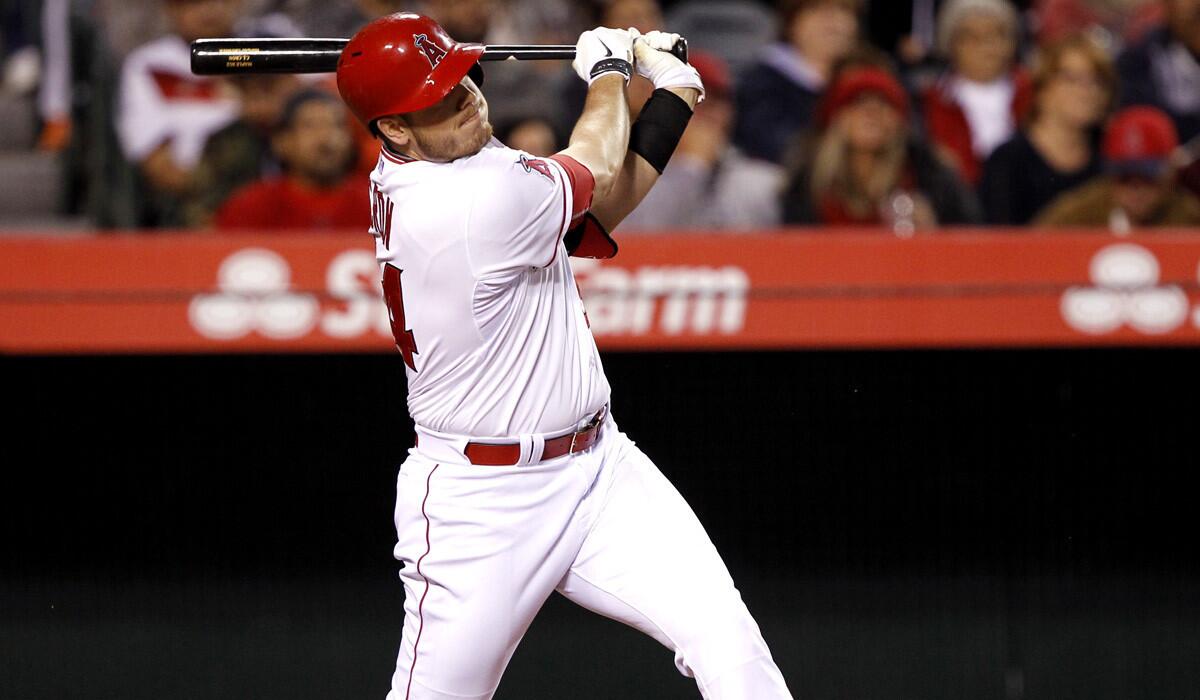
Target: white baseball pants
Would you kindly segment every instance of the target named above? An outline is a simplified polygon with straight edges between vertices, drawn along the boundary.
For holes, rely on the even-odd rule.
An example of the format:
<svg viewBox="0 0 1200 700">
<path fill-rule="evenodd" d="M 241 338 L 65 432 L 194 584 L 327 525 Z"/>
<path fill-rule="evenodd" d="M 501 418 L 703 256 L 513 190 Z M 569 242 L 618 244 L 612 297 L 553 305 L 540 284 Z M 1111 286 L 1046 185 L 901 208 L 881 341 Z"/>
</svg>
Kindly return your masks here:
<svg viewBox="0 0 1200 700">
<path fill-rule="evenodd" d="M 584 607 L 643 631 L 673 651 L 679 672 L 696 679 L 702 697 L 708 700 L 771 700 L 792 698 L 779 670 L 717 551 L 689 506 L 656 467 L 608 418 L 600 439 L 590 450 L 531 466 L 495 467 L 434 460 L 414 448 L 399 472 L 395 518 L 399 541 L 395 549 L 406 594 L 404 630 L 389 700 L 454 700 L 491 698 L 520 639 L 551 592 L 556 590 Z"/>
</svg>

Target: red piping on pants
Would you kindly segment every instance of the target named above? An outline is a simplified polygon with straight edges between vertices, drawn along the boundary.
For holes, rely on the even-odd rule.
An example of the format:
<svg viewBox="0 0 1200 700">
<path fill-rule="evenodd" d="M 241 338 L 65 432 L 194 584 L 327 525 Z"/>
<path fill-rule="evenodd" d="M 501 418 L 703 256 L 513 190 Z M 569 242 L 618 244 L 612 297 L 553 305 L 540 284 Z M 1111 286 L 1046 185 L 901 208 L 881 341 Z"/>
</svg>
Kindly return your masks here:
<svg viewBox="0 0 1200 700">
<path fill-rule="evenodd" d="M 426 525 L 426 531 L 425 536 L 427 548 L 425 553 L 418 560 L 416 566 L 417 573 L 424 581 L 425 587 L 418 605 L 419 624 L 417 637 L 414 643 L 413 659 L 410 668 L 409 680 L 406 691 L 406 700 L 410 697 L 419 644 L 423 630 L 423 605 L 429 590 L 429 582 L 421 571 L 421 564 L 431 551 L 430 528 L 430 521 L 426 512 L 426 506 L 430 493 L 430 484 L 433 474 L 441 464 L 438 464 L 432 469 L 427 477 L 426 492 L 421 509 Z"/>
</svg>

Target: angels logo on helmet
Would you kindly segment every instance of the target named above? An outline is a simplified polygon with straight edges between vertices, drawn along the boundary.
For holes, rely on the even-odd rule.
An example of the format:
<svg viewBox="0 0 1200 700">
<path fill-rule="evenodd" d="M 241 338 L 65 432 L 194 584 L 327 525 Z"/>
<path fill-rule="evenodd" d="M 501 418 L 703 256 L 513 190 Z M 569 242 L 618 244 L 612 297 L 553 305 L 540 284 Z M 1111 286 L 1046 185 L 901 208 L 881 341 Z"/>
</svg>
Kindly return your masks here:
<svg viewBox="0 0 1200 700">
<path fill-rule="evenodd" d="M 419 48 L 429 61 L 432 67 L 436 68 L 446 55 L 446 50 L 437 45 L 429 39 L 426 34 L 415 34 L 413 37 L 414 45 Z"/>
</svg>

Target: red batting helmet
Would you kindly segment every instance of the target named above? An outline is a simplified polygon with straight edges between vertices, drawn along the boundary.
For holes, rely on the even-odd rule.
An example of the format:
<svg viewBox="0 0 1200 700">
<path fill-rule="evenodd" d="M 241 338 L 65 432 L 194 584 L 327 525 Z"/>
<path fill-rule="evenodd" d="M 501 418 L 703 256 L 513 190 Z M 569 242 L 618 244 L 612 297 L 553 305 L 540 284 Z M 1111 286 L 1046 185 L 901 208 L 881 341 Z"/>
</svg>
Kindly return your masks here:
<svg viewBox="0 0 1200 700">
<path fill-rule="evenodd" d="M 454 42 L 434 20 L 415 13 L 401 12 L 378 19 L 367 25 L 350 40 L 340 56 L 337 69 L 337 83 L 340 94 L 355 115 L 366 124 L 385 116 L 414 112 L 434 105 L 446 96 L 476 65 L 484 50 L 484 45 Z"/>
</svg>

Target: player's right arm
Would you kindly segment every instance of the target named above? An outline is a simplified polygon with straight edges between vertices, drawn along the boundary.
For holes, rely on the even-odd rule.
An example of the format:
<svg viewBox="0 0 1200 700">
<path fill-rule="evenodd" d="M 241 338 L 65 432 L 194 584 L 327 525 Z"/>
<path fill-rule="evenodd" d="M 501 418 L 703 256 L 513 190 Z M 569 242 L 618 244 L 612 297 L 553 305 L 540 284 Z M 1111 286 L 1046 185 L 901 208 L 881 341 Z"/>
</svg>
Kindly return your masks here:
<svg viewBox="0 0 1200 700">
<path fill-rule="evenodd" d="M 651 82 L 656 89 L 631 130 L 631 144 L 616 182 L 606 195 L 596 194 L 591 210 L 596 222 L 608 232 L 613 231 L 644 199 L 658 179 L 679 142 L 696 105 L 703 97 L 703 87 L 697 71 L 671 54 L 670 50 L 681 37 L 675 34 L 655 31 L 635 39 L 636 71 Z"/>
<path fill-rule="evenodd" d="M 559 154 L 570 158 L 587 168 L 594 178 L 593 198 L 599 199 L 607 197 L 618 177 L 625 159 L 629 141 L 630 123 L 626 85 L 632 73 L 634 36 L 625 30 L 599 28 L 584 32 L 578 39 L 573 66 L 580 77 L 590 83 L 584 110 L 571 134 L 568 147 Z"/>
</svg>

